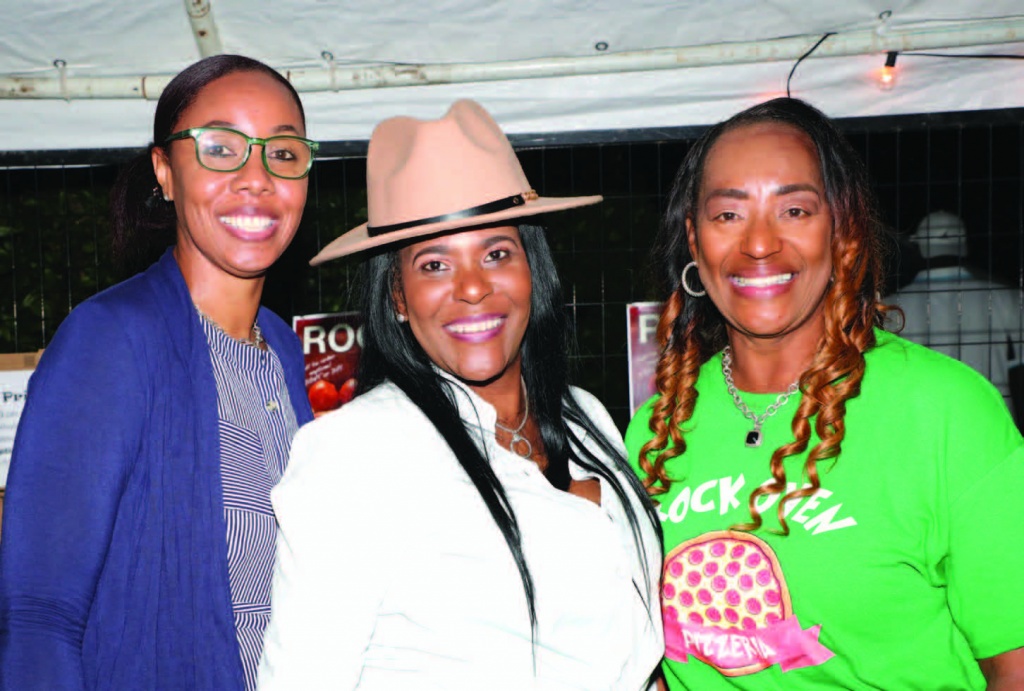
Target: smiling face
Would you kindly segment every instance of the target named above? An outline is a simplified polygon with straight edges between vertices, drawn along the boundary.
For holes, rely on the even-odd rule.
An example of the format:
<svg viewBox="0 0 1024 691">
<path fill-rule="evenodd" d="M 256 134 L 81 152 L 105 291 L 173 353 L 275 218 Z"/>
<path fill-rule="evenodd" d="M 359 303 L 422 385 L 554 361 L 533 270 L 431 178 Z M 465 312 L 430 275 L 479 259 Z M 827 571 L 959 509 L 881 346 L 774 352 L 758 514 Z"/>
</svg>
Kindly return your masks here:
<svg viewBox="0 0 1024 691">
<path fill-rule="evenodd" d="M 722 135 L 712 147 L 706 159 L 695 218 L 687 224 L 689 246 L 708 294 L 727 322 L 731 341 L 740 336 L 755 339 L 811 339 L 815 344 L 824 332 L 824 298 L 832 271 L 831 246 L 833 222 L 813 143 L 803 132 L 785 125 L 769 123 L 739 127 Z"/>
<path fill-rule="evenodd" d="M 285 180 L 271 176 L 263 166 L 261 146 L 255 144 L 246 165 L 234 172 L 219 172 L 204 169 L 197 160 L 193 138 L 172 141 L 153 150 L 154 169 L 164 194 L 174 201 L 177 219 L 175 255 L 191 288 L 197 282 L 209 278 L 216 280 L 229 276 L 243 278 L 261 277 L 286 249 L 298 227 L 306 199 L 307 179 Z M 299 107 L 286 87 L 267 74 L 249 71 L 231 73 L 206 84 L 175 124 L 174 132 L 194 127 L 215 126 L 231 128 L 254 137 L 266 138 L 278 134 L 306 135 Z"/>
<path fill-rule="evenodd" d="M 477 389 L 496 383 L 518 387 L 520 375 L 520 348 L 530 319 L 532 287 L 530 268 L 517 227 L 505 226 L 470 230 L 428 239 L 404 248 L 399 252 L 400 284 L 396 289 L 395 300 L 398 312 L 408 317 L 409 326 L 418 342 L 434 364 Z"/>
</svg>

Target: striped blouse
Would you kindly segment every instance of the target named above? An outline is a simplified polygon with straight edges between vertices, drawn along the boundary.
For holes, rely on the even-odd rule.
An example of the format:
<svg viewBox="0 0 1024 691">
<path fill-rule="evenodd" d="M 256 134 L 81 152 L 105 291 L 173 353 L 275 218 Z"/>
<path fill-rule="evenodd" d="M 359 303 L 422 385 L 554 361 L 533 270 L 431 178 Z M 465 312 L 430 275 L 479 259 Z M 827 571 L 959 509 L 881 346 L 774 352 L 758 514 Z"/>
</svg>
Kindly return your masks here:
<svg viewBox="0 0 1024 691">
<path fill-rule="evenodd" d="M 289 397 L 281 364 L 273 350 L 262 350 L 231 338 L 202 314 L 203 327 L 208 341 L 217 386 L 222 478 L 230 588 L 236 630 L 247 690 L 255 690 L 257 668 L 263 645 L 263 636 L 270 614 L 271 576 L 275 555 L 276 523 L 270 501 L 270 491 L 278 482 L 286 466 L 290 444 L 298 427 L 295 414 Z"/>
</svg>

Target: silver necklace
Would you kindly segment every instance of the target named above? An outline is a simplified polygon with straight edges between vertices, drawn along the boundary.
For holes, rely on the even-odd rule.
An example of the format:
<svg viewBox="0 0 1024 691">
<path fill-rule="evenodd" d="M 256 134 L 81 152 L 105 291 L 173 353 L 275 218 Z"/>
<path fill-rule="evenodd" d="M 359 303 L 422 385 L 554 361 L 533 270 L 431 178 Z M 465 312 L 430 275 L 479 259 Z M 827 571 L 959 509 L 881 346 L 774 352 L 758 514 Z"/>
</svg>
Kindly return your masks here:
<svg viewBox="0 0 1024 691">
<path fill-rule="evenodd" d="M 529 402 L 527 392 L 525 387 L 525 383 L 521 378 L 521 386 L 523 394 L 524 404 L 524 411 L 523 418 L 515 429 L 508 428 L 496 420 L 495 424 L 497 428 L 502 430 L 511 435 L 509 450 L 515 454 L 523 458 L 528 459 L 533 455 L 533 450 L 531 442 L 521 435 L 529 416 Z"/>
<path fill-rule="evenodd" d="M 784 392 L 780 393 L 774 402 L 767 407 L 764 413 L 757 415 L 747 406 L 740 396 L 733 379 L 731 366 L 732 364 L 731 347 L 727 345 L 723 350 L 722 357 L 722 369 L 728 392 L 731 396 L 735 405 L 745 417 L 753 422 L 753 429 L 746 434 L 745 445 L 751 448 L 759 447 L 762 443 L 763 437 L 761 430 L 764 422 L 786 404 L 791 396 L 799 391 L 799 381 L 793 382 Z"/>
<path fill-rule="evenodd" d="M 243 345 L 252 346 L 260 349 L 265 342 L 261 329 L 255 319 L 251 328 L 251 338 L 236 339 L 229 334 L 214 320 L 197 307 L 196 310 L 200 317 L 212 325 L 219 331 L 233 340 Z"/>
</svg>

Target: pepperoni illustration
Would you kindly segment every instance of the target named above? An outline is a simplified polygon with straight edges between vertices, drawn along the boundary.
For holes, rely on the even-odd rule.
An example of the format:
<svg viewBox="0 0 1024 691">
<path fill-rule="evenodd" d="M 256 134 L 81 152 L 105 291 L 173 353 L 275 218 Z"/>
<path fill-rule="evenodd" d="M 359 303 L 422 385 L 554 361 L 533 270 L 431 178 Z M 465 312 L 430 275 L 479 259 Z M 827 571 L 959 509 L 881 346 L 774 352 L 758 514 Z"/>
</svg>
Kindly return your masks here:
<svg viewBox="0 0 1024 691">
<path fill-rule="evenodd" d="M 667 556 L 663 590 L 666 633 L 675 626 L 680 636 L 686 626 L 710 626 L 725 632 L 752 632 L 769 627 L 792 615 L 790 596 L 780 566 L 772 550 L 764 541 L 750 534 L 732 531 L 718 531 L 703 535 L 680 545 Z M 736 668 L 722 669 L 722 659 L 714 662 L 724 674 L 731 676 L 749 674 L 764 668 L 767 663 L 746 661 Z"/>
</svg>

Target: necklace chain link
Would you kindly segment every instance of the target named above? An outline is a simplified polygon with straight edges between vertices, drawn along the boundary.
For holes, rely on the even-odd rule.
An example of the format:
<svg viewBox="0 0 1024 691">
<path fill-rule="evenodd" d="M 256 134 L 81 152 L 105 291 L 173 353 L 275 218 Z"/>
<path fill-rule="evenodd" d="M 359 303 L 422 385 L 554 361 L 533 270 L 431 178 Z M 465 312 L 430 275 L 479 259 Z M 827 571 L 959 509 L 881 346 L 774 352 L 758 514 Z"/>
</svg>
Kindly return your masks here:
<svg viewBox="0 0 1024 691">
<path fill-rule="evenodd" d="M 787 403 L 791 396 L 799 391 L 799 381 L 793 382 L 784 392 L 780 393 L 774 402 L 767 407 L 764 413 L 757 415 L 747 406 L 740 396 L 732 376 L 732 363 L 731 346 L 726 345 L 722 353 L 722 369 L 728 392 L 731 396 L 735 405 L 745 417 L 753 422 L 756 444 L 748 442 L 748 446 L 755 446 L 760 444 L 760 431 L 765 421 L 772 416 Z"/>
</svg>

